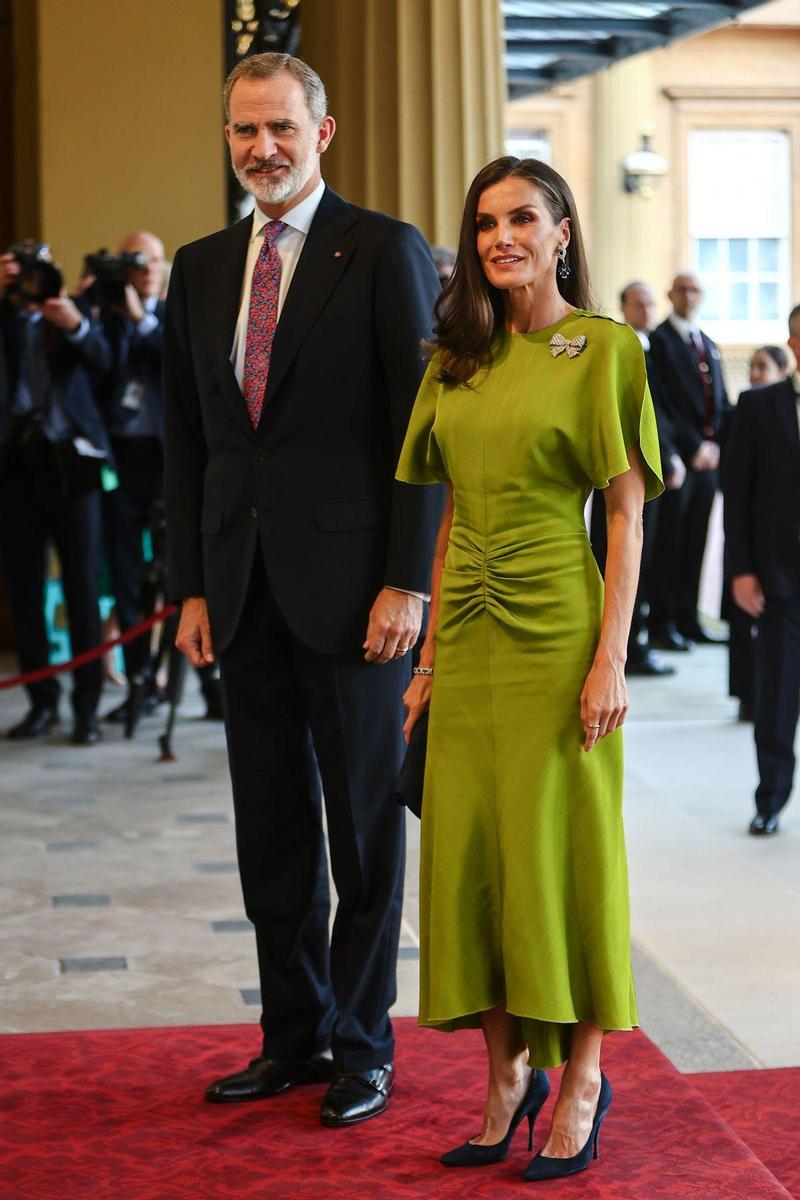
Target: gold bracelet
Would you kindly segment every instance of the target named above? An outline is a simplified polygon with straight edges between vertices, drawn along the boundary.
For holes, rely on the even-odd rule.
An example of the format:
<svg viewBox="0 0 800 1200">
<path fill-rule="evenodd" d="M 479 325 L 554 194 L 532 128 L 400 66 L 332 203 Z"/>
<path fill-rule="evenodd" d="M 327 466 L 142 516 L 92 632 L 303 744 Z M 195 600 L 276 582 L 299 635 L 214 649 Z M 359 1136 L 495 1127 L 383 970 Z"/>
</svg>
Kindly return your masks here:
<svg viewBox="0 0 800 1200">
<path fill-rule="evenodd" d="M 418 666 L 413 668 L 413 674 L 416 676 L 433 676 L 435 670 L 431 667 L 420 667 Z"/>
</svg>

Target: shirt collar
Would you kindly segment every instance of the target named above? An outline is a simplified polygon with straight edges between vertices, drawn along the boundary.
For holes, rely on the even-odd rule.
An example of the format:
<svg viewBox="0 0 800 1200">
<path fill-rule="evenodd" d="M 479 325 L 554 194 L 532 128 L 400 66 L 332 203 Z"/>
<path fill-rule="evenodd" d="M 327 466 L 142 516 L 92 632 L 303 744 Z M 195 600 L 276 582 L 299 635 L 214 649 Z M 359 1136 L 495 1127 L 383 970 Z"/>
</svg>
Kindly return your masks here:
<svg viewBox="0 0 800 1200">
<path fill-rule="evenodd" d="M 280 220 L 293 229 L 305 235 L 309 233 L 310 228 L 326 187 L 324 180 L 320 180 L 316 188 L 306 197 L 282 216 Z M 272 221 L 256 204 L 253 213 L 253 223 L 251 235 L 251 242 L 260 237 L 265 226 Z"/>
<path fill-rule="evenodd" d="M 644 351 L 649 353 L 650 347 L 650 338 L 646 331 L 642 330 L 635 330 L 635 331 Z"/>
<path fill-rule="evenodd" d="M 148 296 L 142 301 L 143 307 L 146 313 L 154 313 L 158 304 L 159 296 Z"/>
<path fill-rule="evenodd" d="M 668 319 L 676 331 L 681 337 L 684 342 L 688 344 L 694 342 L 699 334 L 699 327 L 694 323 L 687 320 L 676 313 L 671 312 Z"/>
</svg>

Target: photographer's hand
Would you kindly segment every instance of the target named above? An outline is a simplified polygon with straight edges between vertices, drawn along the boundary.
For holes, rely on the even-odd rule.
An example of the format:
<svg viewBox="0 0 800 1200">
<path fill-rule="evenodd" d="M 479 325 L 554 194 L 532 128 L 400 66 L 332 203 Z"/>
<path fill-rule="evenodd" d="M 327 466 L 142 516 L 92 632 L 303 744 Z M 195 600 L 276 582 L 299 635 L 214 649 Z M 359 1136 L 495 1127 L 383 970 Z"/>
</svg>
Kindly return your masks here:
<svg viewBox="0 0 800 1200">
<path fill-rule="evenodd" d="M 200 667 L 214 662 L 215 658 L 213 648 L 206 602 L 204 597 L 189 597 L 183 599 L 179 624 L 175 645 L 188 659 L 193 666 Z"/>
<path fill-rule="evenodd" d="M 0 256 L 0 299 L 4 296 L 9 287 L 13 284 L 19 275 L 20 271 L 19 265 L 15 258 L 12 254 L 4 254 Z"/>
<path fill-rule="evenodd" d="M 79 331 L 84 319 L 80 311 L 71 299 L 65 295 L 57 298 L 51 298 L 44 301 L 41 306 L 42 316 L 53 325 L 69 333 Z"/>
<path fill-rule="evenodd" d="M 121 311 L 126 316 L 137 325 L 145 318 L 145 310 L 139 295 L 132 283 L 125 284 L 125 304 Z"/>
</svg>

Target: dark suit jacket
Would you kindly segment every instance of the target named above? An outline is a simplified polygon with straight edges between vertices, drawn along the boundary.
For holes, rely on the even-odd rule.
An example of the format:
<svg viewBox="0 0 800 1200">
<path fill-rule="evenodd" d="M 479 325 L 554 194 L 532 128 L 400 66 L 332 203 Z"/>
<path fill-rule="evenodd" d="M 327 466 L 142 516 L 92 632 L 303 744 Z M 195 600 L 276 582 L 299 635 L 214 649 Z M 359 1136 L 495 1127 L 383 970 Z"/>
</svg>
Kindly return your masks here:
<svg viewBox="0 0 800 1200">
<path fill-rule="evenodd" d="M 725 476 L 725 522 L 727 567 L 731 576 L 756 574 L 766 594 L 777 599 L 800 597 L 800 432 L 798 428 L 797 400 L 791 379 L 742 393 L 737 407 L 726 457 Z"/>
<path fill-rule="evenodd" d="M 419 591 L 429 590 L 433 546 L 441 505 L 440 491 L 393 482 L 395 467 L 423 368 L 419 340 L 429 334 L 439 284 L 429 250 L 417 229 L 382 214 L 358 208 L 326 189 L 306 240 L 280 318 L 272 350 L 266 397 L 258 429 L 254 432 L 230 360 L 252 218 L 180 249 L 171 276 L 165 330 L 166 484 L 170 586 L 174 597 L 206 596 L 217 653 L 224 650 L 234 634 L 247 591 L 256 547 L 260 543 L 271 585 L 286 620 L 301 640 L 326 654 L 361 649 L 371 605 L 383 584 Z"/>
<path fill-rule="evenodd" d="M 134 323 L 117 312 L 102 313 L 102 324 L 111 349 L 112 365 L 99 396 L 102 410 L 108 427 L 114 437 L 129 422 L 131 415 L 121 403 L 129 382 L 135 378 L 141 382 L 144 390 L 142 402 L 149 415 L 156 436 L 163 441 L 164 431 L 162 368 L 164 317 L 166 306 L 164 301 L 158 300 L 154 312 L 158 325 L 151 331 L 143 335 L 138 334 Z"/>
<path fill-rule="evenodd" d="M 656 415 L 659 443 L 663 469 L 668 472 L 670 459 L 678 452 L 675 442 L 675 435 L 673 422 L 664 399 L 662 383 L 650 351 L 645 351 L 645 357 L 647 376 Z"/>
<path fill-rule="evenodd" d="M 106 428 L 95 398 L 95 393 L 110 365 L 110 349 L 99 323 L 94 320 L 85 300 L 73 297 L 73 301 L 90 322 L 89 331 L 80 342 L 71 342 L 62 332 L 42 321 L 40 326 L 52 391 L 77 433 L 105 452 L 109 462 L 113 465 L 113 456 Z M 8 300 L 0 303 L 0 334 L 3 338 L 7 367 L 7 389 L 3 398 L 8 411 L 0 416 L 0 448 L 4 447 L 10 428 L 10 412 L 21 358 L 20 325 L 16 309 Z"/>
<path fill-rule="evenodd" d="M 672 427 L 673 438 L 679 454 L 688 463 L 704 440 L 705 408 L 702 382 L 694 350 L 684 342 L 669 320 L 664 320 L 650 336 L 650 354 L 661 385 L 661 397 Z M 715 435 L 718 440 L 726 413 L 730 407 L 723 378 L 720 354 L 715 344 L 706 334 L 701 334 L 705 348 L 707 361 L 710 366 L 713 390 Z"/>
</svg>

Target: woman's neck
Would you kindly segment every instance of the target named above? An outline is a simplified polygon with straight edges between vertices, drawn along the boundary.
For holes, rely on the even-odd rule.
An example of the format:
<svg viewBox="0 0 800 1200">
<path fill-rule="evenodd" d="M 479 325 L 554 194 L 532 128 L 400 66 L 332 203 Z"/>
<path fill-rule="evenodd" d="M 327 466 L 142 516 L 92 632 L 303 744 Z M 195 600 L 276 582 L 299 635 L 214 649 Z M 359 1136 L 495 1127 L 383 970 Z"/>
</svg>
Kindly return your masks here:
<svg viewBox="0 0 800 1200">
<path fill-rule="evenodd" d="M 510 333 L 535 332 L 553 325 L 574 309 L 561 295 L 553 282 L 553 286 L 545 288 L 532 285 L 511 289 L 505 293 L 506 327 Z"/>
</svg>

